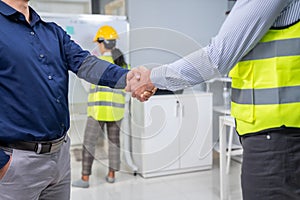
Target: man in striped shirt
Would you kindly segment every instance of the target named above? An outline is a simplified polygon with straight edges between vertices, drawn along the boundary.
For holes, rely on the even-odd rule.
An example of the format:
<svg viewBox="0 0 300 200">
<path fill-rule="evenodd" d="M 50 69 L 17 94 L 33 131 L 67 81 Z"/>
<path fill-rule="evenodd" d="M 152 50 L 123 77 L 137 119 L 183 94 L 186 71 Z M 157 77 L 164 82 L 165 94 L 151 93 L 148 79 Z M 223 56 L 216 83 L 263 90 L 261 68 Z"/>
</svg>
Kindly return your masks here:
<svg viewBox="0 0 300 200">
<path fill-rule="evenodd" d="M 130 72 L 128 77 L 139 73 L 141 77 L 139 82 L 133 79 L 127 87 L 127 91 L 131 91 L 133 97 L 145 102 L 150 96 L 146 91 L 155 88 L 166 89 L 174 91 L 195 85 L 218 76 L 228 74 L 232 77 L 232 114 L 235 118 L 237 131 L 240 136 L 244 151 L 242 169 L 242 188 L 244 200 L 262 199 L 283 200 L 300 199 L 300 73 L 300 36 L 300 0 L 238 0 L 234 6 L 218 33 L 207 46 L 177 61 L 149 70 L 144 67 L 139 67 Z"/>
</svg>

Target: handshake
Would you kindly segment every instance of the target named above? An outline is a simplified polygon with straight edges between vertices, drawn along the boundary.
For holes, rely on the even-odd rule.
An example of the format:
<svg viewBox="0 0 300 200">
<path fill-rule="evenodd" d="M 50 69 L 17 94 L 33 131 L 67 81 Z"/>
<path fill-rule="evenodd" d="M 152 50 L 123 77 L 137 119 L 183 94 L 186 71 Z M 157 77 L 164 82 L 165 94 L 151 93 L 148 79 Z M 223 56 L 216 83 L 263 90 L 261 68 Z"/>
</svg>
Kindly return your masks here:
<svg viewBox="0 0 300 200">
<path fill-rule="evenodd" d="M 153 95 L 154 95 L 157 89 L 151 81 L 150 79 L 150 75 L 151 71 L 146 68 L 142 66 L 141 67 L 135 68 L 129 71 L 126 78 L 126 85 L 125 90 L 132 93 L 132 97 L 136 98 L 140 101 L 142 102 L 146 101 Z"/>
</svg>

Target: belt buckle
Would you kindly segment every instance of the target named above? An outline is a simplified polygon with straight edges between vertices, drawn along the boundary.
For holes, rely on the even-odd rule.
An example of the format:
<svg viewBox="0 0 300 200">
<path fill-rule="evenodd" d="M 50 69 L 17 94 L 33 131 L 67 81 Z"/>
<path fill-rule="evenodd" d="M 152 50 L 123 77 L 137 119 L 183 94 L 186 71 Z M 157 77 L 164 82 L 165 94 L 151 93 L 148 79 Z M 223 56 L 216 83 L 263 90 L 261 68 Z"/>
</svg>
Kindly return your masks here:
<svg viewBox="0 0 300 200">
<path fill-rule="evenodd" d="M 42 154 L 51 152 L 52 143 L 36 143 L 34 150 L 37 154 Z"/>
</svg>

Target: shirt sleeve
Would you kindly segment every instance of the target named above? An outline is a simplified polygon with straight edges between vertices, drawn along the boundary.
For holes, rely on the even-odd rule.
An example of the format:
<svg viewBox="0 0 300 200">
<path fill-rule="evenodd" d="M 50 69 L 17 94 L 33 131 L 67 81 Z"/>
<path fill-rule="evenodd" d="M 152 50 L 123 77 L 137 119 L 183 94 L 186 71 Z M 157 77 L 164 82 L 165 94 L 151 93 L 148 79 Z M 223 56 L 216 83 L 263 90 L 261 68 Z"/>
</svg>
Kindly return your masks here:
<svg viewBox="0 0 300 200">
<path fill-rule="evenodd" d="M 93 84 L 111 87 L 111 88 L 122 89 L 126 87 L 126 76 L 129 70 L 123 68 L 119 66 L 106 61 L 100 59 L 95 56 L 91 55 L 84 60 L 84 61 L 81 65 L 78 71 L 77 76 Z"/>
<path fill-rule="evenodd" d="M 86 57 L 90 55 L 89 51 L 83 50 L 81 47 L 81 46 L 71 39 L 70 35 L 69 35 L 63 30 L 59 27 L 60 29 L 59 31 L 62 35 L 62 44 L 63 56 L 64 60 L 67 65 L 68 69 L 76 74 L 77 74 L 78 71 L 81 65 L 86 58 Z"/>
<path fill-rule="evenodd" d="M 195 85 L 216 77 L 227 74 L 239 60 L 251 50 L 269 29 L 283 10 L 287 5 L 289 1 L 281 0 L 252 0 L 250 1 L 237 1 L 231 12 L 226 19 L 216 36 L 212 38 L 209 44 L 205 47 L 181 59 L 169 64 L 160 66 L 151 70 L 151 79 L 155 86 L 162 89 L 168 89 L 174 91 Z"/>
<path fill-rule="evenodd" d="M 6 154 L 3 150 L 0 149 L 0 169 L 1 169 L 6 165 L 10 158 L 10 156 Z"/>
</svg>

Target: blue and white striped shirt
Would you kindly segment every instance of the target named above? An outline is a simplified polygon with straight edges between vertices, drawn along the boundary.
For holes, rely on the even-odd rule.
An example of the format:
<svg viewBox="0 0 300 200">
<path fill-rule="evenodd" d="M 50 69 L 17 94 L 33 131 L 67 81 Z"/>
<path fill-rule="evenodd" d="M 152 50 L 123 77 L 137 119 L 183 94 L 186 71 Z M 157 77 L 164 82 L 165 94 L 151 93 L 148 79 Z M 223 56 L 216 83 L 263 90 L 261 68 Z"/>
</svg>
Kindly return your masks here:
<svg viewBox="0 0 300 200">
<path fill-rule="evenodd" d="M 234 67 L 236 63 L 246 55 L 258 42 L 271 27 L 279 28 L 287 26 L 296 22 L 300 19 L 300 0 L 239 0 L 236 3 L 216 36 L 212 38 L 209 45 L 178 60 L 172 63 L 160 66 L 151 70 L 151 80 L 155 86 L 162 89 L 177 90 L 198 84 L 210 79 L 226 74 Z"/>
</svg>

